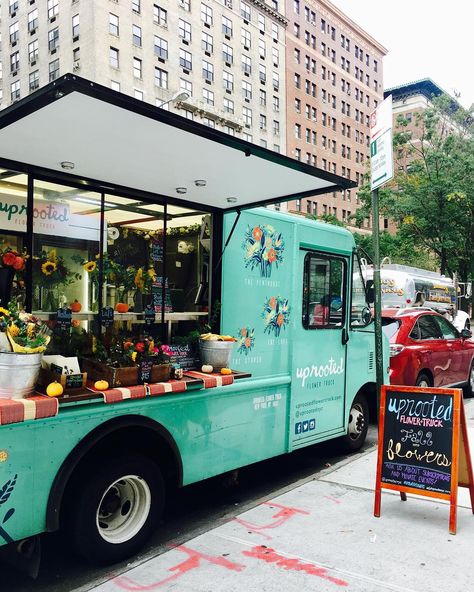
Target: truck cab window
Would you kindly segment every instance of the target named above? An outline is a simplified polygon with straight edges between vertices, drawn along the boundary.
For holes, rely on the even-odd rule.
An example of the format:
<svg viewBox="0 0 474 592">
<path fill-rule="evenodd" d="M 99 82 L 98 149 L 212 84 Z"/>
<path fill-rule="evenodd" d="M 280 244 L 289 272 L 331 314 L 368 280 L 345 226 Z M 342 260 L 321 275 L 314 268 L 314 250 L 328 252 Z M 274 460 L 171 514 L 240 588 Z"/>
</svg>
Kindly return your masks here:
<svg viewBox="0 0 474 592">
<path fill-rule="evenodd" d="M 303 326 L 307 329 L 325 329 L 342 327 L 344 318 L 344 283 L 346 265 L 343 259 L 322 254 L 308 253 L 305 260 L 303 295 Z"/>
<path fill-rule="evenodd" d="M 359 260 L 356 254 L 354 254 L 353 259 L 352 289 L 351 308 L 351 326 L 363 326 L 368 324 L 371 320 L 369 308 L 367 301 L 365 285 L 360 266 Z"/>
</svg>

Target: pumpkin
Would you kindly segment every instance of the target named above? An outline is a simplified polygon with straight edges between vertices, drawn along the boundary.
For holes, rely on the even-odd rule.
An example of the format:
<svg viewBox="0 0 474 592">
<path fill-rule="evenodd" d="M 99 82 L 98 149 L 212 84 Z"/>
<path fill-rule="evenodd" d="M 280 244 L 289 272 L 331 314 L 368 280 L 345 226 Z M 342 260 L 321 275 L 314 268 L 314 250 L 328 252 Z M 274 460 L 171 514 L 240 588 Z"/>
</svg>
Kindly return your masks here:
<svg viewBox="0 0 474 592">
<path fill-rule="evenodd" d="M 96 390 L 103 391 L 107 390 L 109 387 L 109 383 L 105 380 L 99 380 L 94 383 L 94 387 Z"/>
<path fill-rule="evenodd" d="M 232 374 L 232 370 L 229 368 L 223 367 L 220 372 L 221 372 L 222 375 L 230 375 Z"/>
<path fill-rule="evenodd" d="M 213 371 L 213 366 L 208 364 L 206 364 L 202 366 L 201 371 L 204 373 L 212 373 Z"/>
<path fill-rule="evenodd" d="M 120 302 L 116 304 L 115 308 L 116 312 L 121 313 L 127 313 L 129 309 L 129 304 L 121 303 Z"/>
<path fill-rule="evenodd" d="M 57 397 L 63 394 L 64 390 L 62 385 L 56 381 L 49 384 L 46 389 L 46 394 L 50 397 Z"/>
<path fill-rule="evenodd" d="M 81 303 L 76 299 L 70 304 L 70 308 L 73 313 L 78 313 L 81 311 L 82 307 Z"/>
</svg>

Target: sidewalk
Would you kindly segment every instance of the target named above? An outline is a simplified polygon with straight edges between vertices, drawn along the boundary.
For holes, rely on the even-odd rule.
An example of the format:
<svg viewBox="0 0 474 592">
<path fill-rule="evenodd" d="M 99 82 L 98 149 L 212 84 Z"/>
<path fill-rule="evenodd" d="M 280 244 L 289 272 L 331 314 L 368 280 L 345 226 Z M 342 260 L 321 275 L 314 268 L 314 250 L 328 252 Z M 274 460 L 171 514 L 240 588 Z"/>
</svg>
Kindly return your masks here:
<svg viewBox="0 0 474 592">
<path fill-rule="evenodd" d="M 382 516 L 376 519 L 373 515 L 376 449 L 342 463 L 315 479 L 239 515 L 233 520 L 93 588 L 94 592 L 146 591 L 213 592 L 273 592 L 334 591 L 345 589 L 357 592 L 397 591 L 402 592 L 467 592 L 474 589 L 474 576 L 471 564 L 474 546 L 474 517 L 471 511 L 467 489 L 459 488 L 457 536 L 448 533 L 449 504 L 427 498 L 408 496 L 407 502 L 401 502 L 399 494 L 382 490 Z M 474 401 L 468 401 L 466 407 L 471 449 L 474 445 Z"/>
</svg>

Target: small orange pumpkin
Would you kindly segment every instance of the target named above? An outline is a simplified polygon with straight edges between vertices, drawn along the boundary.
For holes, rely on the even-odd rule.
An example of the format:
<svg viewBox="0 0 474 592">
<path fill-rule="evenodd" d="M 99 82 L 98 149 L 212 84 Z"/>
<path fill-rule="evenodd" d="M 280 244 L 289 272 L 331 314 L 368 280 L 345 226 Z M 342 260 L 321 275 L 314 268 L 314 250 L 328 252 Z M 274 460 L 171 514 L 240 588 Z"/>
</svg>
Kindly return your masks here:
<svg viewBox="0 0 474 592">
<path fill-rule="evenodd" d="M 230 375 L 232 374 L 232 370 L 229 368 L 223 367 L 220 372 L 221 372 L 222 375 Z"/>
<path fill-rule="evenodd" d="M 109 387 L 109 383 L 105 380 L 99 380 L 94 383 L 94 387 L 96 390 L 103 391 L 107 390 Z"/>
<path fill-rule="evenodd" d="M 63 394 L 64 390 L 62 385 L 56 381 L 49 384 L 46 389 L 46 394 L 50 397 L 57 397 Z"/>
<path fill-rule="evenodd" d="M 129 305 L 125 303 L 120 303 L 120 302 L 116 304 L 115 308 L 116 312 L 121 313 L 127 313 L 129 309 Z"/>
<path fill-rule="evenodd" d="M 76 299 L 70 304 L 70 308 L 73 313 L 78 313 L 81 311 L 82 307 L 81 303 Z"/>
</svg>

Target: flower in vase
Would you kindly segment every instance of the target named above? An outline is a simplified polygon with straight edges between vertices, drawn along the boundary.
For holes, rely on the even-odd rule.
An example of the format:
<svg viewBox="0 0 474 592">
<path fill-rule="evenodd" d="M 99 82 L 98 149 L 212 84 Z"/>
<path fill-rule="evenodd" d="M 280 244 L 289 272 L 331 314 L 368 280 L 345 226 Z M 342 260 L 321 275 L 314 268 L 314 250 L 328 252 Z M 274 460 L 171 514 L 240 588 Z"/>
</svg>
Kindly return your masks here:
<svg viewBox="0 0 474 592">
<path fill-rule="evenodd" d="M 2 259 L 2 263 L 6 266 L 13 266 L 14 263 L 17 256 L 15 252 L 11 251 L 7 251 L 3 256 Z"/>
<path fill-rule="evenodd" d="M 41 265 L 41 270 L 44 275 L 49 276 L 54 272 L 56 271 L 57 267 L 56 263 L 53 261 L 47 261 Z"/>
<path fill-rule="evenodd" d="M 94 272 L 97 266 L 96 262 L 92 261 L 90 261 L 83 265 L 83 269 L 87 272 L 89 273 Z"/>
</svg>

